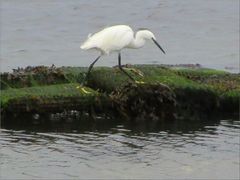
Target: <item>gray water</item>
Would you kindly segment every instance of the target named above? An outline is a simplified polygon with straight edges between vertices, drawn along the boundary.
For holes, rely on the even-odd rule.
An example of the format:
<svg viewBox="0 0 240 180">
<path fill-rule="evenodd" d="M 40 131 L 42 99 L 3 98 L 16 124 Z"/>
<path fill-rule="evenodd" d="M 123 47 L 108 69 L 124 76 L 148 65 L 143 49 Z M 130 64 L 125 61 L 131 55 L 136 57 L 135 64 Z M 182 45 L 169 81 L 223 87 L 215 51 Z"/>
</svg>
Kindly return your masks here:
<svg viewBox="0 0 240 180">
<path fill-rule="evenodd" d="M 146 27 L 152 30 L 167 54 L 163 55 L 153 44 L 149 43 L 144 48 L 137 50 L 123 50 L 123 63 L 171 64 L 190 63 L 199 63 L 206 67 L 228 70 L 232 72 L 239 72 L 239 0 L 150 0 L 146 1 L 136 0 L 123 0 L 119 1 L 109 0 L 102 1 L 92 0 L 0 0 L 0 34 L 1 41 L 0 45 L 1 71 L 9 71 L 13 68 L 38 65 L 75 66 L 88 66 L 93 59 L 97 56 L 97 52 L 84 52 L 79 49 L 80 45 L 90 33 L 112 24 L 129 24 L 135 29 L 142 27 Z M 222 120 L 216 122 L 186 123 L 181 124 L 175 123 L 152 130 L 136 130 L 119 124 L 105 129 L 77 130 L 78 129 L 56 131 L 56 129 L 50 130 L 29 129 L 23 128 L 19 130 L 14 127 L 1 130 L 0 143 L 0 178 L 5 179 L 60 178 L 64 179 L 77 178 L 171 178 L 175 179 L 184 178 L 204 178 L 227 179 L 234 178 L 239 179 L 239 141 L 240 121 Z M 114 54 L 100 60 L 96 65 L 112 66 L 117 64 L 116 55 Z"/>
<path fill-rule="evenodd" d="M 0 144 L 1 144 L 0 159 L 0 178 L 5 179 L 14 179 L 18 178 L 27 179 L 41 178 L 48 179 L 54 178 L 69 179 L 73 178 L 77 179 L 98 178 L 108 179 L 119 178 L 126 178 L 175 179 L 192 179 L 196 178 L 217 179 L 239 179 L 240 128 L 240 121 L 226 120 L 220 120 L 222 121 L 192 122 L 181 123 L 177 122 L 166 125 L 161 125 L 159 129 L 149 130 L 130 129 L 122 125 L 116 125 L 109 128 L 86 131 L 82 131 L 75 129 L 56 132 L 52 131 L 20 130 L 1 129 Z"/>
<path fill-rule="evenodd" d="M 152 30 L 167 54 L 165 55 L 151 43 L 147 44 L 144 48 L 137 50 L 125 50 L 123 53 L 123 63 L 139 64 L 143 63 L 152 64 L 169 64 L 192 63 L 199 63 L 206 67 L 221 69 L 233 72 L 239 72 L 239 0 L 142 0 L 106 0 L 102 1 L 94 0 L 13 0 L 1 0 L 0 10 L 1 12 L 0 20 L 1 44 L 1 71 L 9 71 L 13 68 L 37 65 L 76 66 L 88 66 L 98 54 L 95 52 L 85 52 L 80 50 L 79 46 L 85 39 L 89 33 L 95 32 L 104 27 L 116 24 L 127 24 L 136 29 L 142 27 L 146 27 Z M 99 66 L 113 66 L 117 64 L 116 53 L 100 60 L 96 65 Z"/>
</svg>

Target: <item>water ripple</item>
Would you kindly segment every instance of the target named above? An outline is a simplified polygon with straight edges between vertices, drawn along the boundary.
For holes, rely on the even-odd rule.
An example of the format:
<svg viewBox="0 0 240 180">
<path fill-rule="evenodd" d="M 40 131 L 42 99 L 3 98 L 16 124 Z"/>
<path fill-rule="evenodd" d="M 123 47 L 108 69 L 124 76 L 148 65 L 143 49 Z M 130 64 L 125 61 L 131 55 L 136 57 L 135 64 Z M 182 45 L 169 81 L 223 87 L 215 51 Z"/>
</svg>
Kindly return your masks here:
<svg viewBox="0 0 240 180">
<path fill-rule="evenodd" d="M 164 177 L 176 177 L 179 175 L 184 178 L 187 172 L 190 175 L 201 173 L 207 174 L 213 171 L 220 171 L 227 166 L 232 168 L 231 172 L 237 176 L 235 171 L 239 166 L 239 162 L 235 160 L 239 154 L 239 135 L 240 125 L 239 121 L 223 120 L 217 124 L 203 123 L 202 130 L 193 130 L 191 129 L 182 131 L 181 126 L 173 132 L 166 129 L 162 129 L 157 132 L 143 132 L 133 131 L 123 126 L 117 126 L 104 131 L 88 131 L 68 133 L 64 132 L 50 132 L 18 131 L 1 129 L 0 143 L 1 145 L 1 155 L 0 157 L 3 177 L 11 177 L 15 176 L 33 178 L 42 178 L 47 177 L 44 171 L 48 171 L 57 174 L 57 177 L 63 177 L 73 178 L 77 177 L 81 174 L 88 176 L 85 172 L 92 172 L 101 177 L 105 177 L 104 173 L 114 177 L 113 173 L 118 174 L 120 178 L 122 173 L 129 173 L 136 177 L 141 177 L 132 172 L 133 170 L 143 175 L 147 174 L 151 177 L 155 177 L 157 172 L 161 172 Z M 10 167 L 13 167 L 10 174 L 3 170 Z M 156 174 L 153 176 L 147 173 L 144 169 Z M 18 171 L 13 170 L 18 167 Z"/>
</svg>

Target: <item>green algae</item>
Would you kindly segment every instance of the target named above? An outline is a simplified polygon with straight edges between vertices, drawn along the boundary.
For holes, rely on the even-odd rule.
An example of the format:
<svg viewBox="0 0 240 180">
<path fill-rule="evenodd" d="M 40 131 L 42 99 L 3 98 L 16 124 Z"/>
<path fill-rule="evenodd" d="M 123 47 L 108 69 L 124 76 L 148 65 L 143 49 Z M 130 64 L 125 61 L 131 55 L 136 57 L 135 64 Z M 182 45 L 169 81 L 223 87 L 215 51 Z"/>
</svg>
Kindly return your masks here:
<svg viewBox="0 0 240 180">
<path fill-rule="evenodd" d="M 16 102 L 22 102 L 20 101 L 27 102 L 29 99 L 29 103 L 31 101 L 42 101 L 46 100 L 46 104 L 48 100 L 49 102 L 51 102 L 51 98 L 53 100 L 59 100 L 66 98 L 77 98 L 86 99 L 85 103 L 90 100 L 92 100 L 91 97 L 99 96 L 97 92 L 87 87 L 84 87 L 85 89 L 88 93 L 85 93 L 77 83 L 71 83 L 69 84 L 61 84 L 57 85 L 41 86 L 24 88 L 20 88 L 16 89 L 12 88 L 7 90 L 2 90 L 1 93 L 1 107 L 4 108 L 8 107 L 9 104 Z"/>
<path fill-rule="evenodd" d="M 194 116 L 192 115 L 199 116 L 199 114 L 207 113 L 206 114 L 217 112 L 220 108 L 222 112 L 226 111 L 231 113 L 238 112 L 239 108 L 240 88 L 240 78 L 239 74 L 233 74 L 222 71 L 209 69 L 188 69 L 161 67 L 162 66 L 134 66 L 128 69 L 134 68 L 141 72 L 144 76 L 140 76 L 132 72 L 126 68 L 127 72 L 133 76 L 136 80 L 144 82 L 147 85 L 158 85 L 164 84 L 170 87 L 176 95 L 176 100 L 178 103 L 178 111 L 180 116 L 187 117 Z M 131 82 L 122 72 L 117 69 L 105 68 L 95 68 L 92 73 L 88 85 L 93 88 L 102 90 L 105 92 L 112 92 L 125 86 Z"/>
<path fill-rule="evenodd" d="M 39 66 L 41 67 L 32 67 L 18 70 L 12 73 L 1 73 L 1 110 L 10 112 L 21 111 L 44 111 L 48 112 L 55 111 L 62 111 L 66 109 L 84 109 L 88 111 L 95 108 L 94 112 L 103 112 L 112 111 L 116 116 L 125 114 L 125 117 L 136 118 L 143 117 L 148 120 L 148 113 L 150 119 L 173 117 L 184 118 L 200 116 L 203 114 L 210 114 L 216 112 L 222 112 L 237 113 L 239 110 L 240 88 L 240 75 L 228 73 L 223 71 L 200 68 L 190 68 L 170 67 L 150 65 L 137 65 L 124 67 L 124 68 L 133 78 L 142 83 L 138 84 L 131 81 L 119 68 L 99 67 L 93 68 L 84 90 L 78 84 L 83 82 L 85 75 L 87 71 L 87 67 L 60 67 L 62 68 Z M 170 89 L 166 90 L 167 85 Z M 165 108 L 164 104 L 169 108 Z"/>
<path fill-rule="evenodd" d="M 163 83 L 173 88 L 178 87 L 184 87 L 182 88 L 188 87 L 203 88 L 206 86 L 203 84 L 199 84 L 199 83 L 192 80 L 176 74 L 173 70 L 169 68 L 145 66 L 138 66 L 134 67 L 134 65 L 130 70 L 127 68 L 124 69 L 137 81 L 142 81 L 147 84 L 150 83 L 150 84 Z M 131 82 L 128 77 L 127 77 L 119 70 L 115 68 L 116 69 L 108 68 L 97 68 L 93 70 L 89 79 L 88 85 L 93 88 L 97 88 L 102 89 L 105 91 L 110 92 L 117 88 L 125 85 L 126 83 Z M 131 69 L 135 69 L 141 72 L 142 76 L 132 72 Z"/>
</svg>

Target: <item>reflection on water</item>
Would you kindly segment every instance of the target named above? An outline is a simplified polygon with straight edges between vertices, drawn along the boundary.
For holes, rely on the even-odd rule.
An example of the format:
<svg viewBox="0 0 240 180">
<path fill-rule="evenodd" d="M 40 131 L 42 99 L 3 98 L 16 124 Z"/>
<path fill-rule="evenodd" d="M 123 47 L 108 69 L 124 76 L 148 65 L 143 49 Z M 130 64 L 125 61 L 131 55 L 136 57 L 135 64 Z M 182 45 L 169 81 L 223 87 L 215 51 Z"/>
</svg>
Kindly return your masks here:
<svg viewBox="0 0 240 180">
<path fill-rule="evenodd" d="M 71 130 L 60 132 L 51 132 L 31 130 L 13 130 L 1 129 L 1 135 L 0 139 L 1 149 L 0 154 L 1 178 L 83 178 L 179 178 L 213 178 L 220 179 L 239 178 L 239 138 L 240 122 L 231 120 L 223 120 L 219 121 L 214 121 L 197 123 L 193 122 L 181 123 L 172 121 L 172 125 L 165 125 L 151 131 L 145 131 L 137 129 L 132 129 L 122 125 L 113 125 L 112 127 L 96 129 L 89 131 Z"/>
</svg>

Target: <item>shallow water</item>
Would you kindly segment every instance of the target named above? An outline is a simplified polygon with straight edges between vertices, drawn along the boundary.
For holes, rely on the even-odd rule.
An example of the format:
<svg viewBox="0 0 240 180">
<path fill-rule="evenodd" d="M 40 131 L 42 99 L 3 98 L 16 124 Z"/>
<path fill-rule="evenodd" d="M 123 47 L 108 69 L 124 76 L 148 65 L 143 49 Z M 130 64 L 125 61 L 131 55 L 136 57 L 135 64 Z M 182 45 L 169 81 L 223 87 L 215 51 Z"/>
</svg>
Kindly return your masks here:
<svg viewBox="0 0 240 180">
<path fill-rule="evenodd" d="M 187 178 L 228 179 L 234 178 L 239 179 L 240 121 L 226 120 L 214 121 L 188 122 L 184 123 L 177 122 L 166 125 L 162 125 L 157 129 L 152 130 L 132 129 L 119 124 L 111 127 L 97 129 L 89 131 L 73 130 L 66 130 L 61 132 L 28 130 L 21 130 L 1 129 L 0 144 L 1 144 L 0 159 L 0 178 L 5 179 L 11 179 L 20 178 L 24 179 L 33 178 L 61 178 L 63 179 L 72 178 L 154 178 L 158 179 L 162 178 L 183 179 Z"/>
<path fill-rule="evenodd" d="M 139 50 L 125 50 L 123 53 L 123 63 L 139 64 L 143 63 L 152 64 L 163 64 L 198 63 L 208 67 L 227 70 L 233 72 L 239 72 L 239 0 L 187 0 L 183 1 L 175 0 L 150 0 L 146 1 L 132 0 L 130 4 L 128 0 L 117 1 L 105 0 L 100 2 L 97 0 L 83 0 L 79 1 L 73 0 L 40 0 L 36 1 L 28 0 L 1 0 L 0 10 L 1 14 L 0 18 L 1 22 L 0 30 L 1 34 L 1 71 L 9 71 L 13 68 L 37 65 L 78 66 L 89 66 L 90 62 L 97 56 L 97 53 L 85 52 L 79 49 L 80 44 L 84 41 L 88 34 L 97 31 L 103 27 L 115 24 L 129 24 L 135 29 L 142 27 L 146 27 L 154 31 L 158 40 L 167 53 L 166 56 L 151 43 Z M 112 66 L 117 64 L 117 56 L 113 54 L 100 60 L 96 65 Z"/>
</svg>

